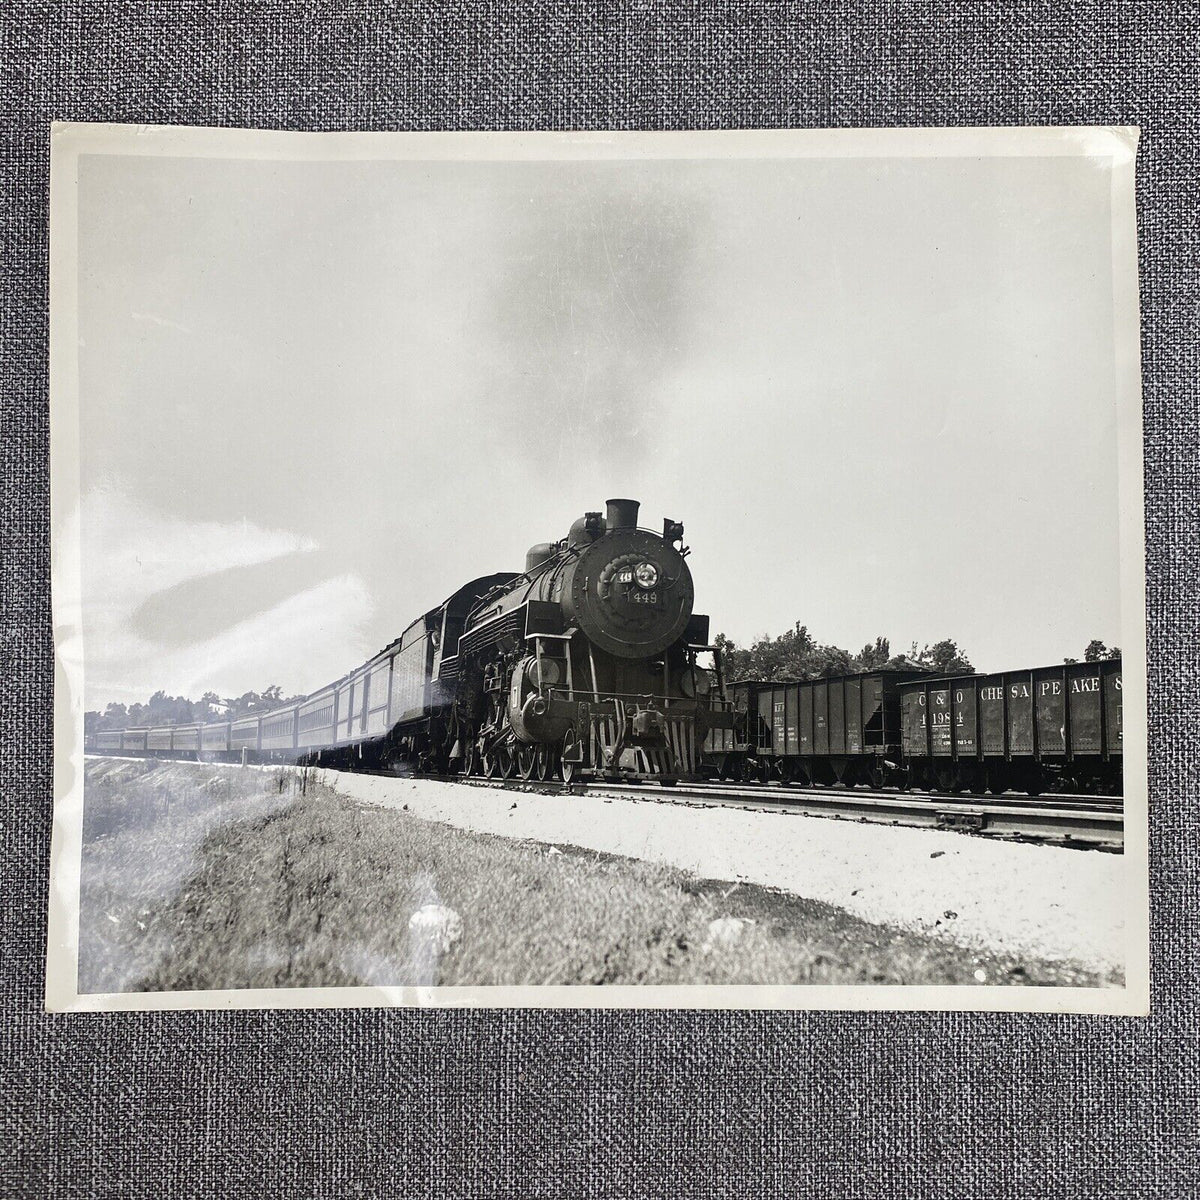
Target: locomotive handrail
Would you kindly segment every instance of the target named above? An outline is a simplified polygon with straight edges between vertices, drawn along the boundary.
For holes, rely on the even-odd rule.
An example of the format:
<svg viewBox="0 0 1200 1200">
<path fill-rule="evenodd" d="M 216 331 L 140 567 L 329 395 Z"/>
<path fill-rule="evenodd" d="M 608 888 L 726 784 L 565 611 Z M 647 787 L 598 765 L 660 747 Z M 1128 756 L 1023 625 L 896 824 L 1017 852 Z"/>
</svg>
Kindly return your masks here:
<svg viewBox="0 0 1200 1200">
<path fill-rule="evenodd" d="M 506 593 L 515 586 L 523 582 L 531 583 L 538 575 L 543 574 L 555 564 L 552 559 L 547 559 L 532 570 L 524 572 L 503 583 L 496 584 L 487 592 L 483 594 L 467 612 L 464 624 L 469 624 L 472 618 L 496 596 L 500 593 Z M 578 558 L 579 552 L 576 547 L 564 546 L 562 552 Z"/>
<path fill-rule="evenodd" d="M 718 697 L 673 697 L 658 693 L 622 693 L 605 691 L 599 703 L 603 704 L 609 700 L 662 701 L 665 706 L 704 703 L 718 709 L 732 708 L 733 701 Z M 560 696 L 569 700 L 570 696 L 569 690 L 559 685 L 550 685 L 544 690 L 552 697 Z"/>
</svg>

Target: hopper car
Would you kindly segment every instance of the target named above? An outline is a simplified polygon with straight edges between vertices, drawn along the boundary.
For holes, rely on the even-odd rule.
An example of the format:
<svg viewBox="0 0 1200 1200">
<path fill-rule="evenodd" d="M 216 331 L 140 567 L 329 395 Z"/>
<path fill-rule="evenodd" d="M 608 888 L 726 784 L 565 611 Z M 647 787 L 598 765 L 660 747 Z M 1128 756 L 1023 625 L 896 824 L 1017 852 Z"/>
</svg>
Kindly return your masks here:
<svg viewBox="0 0 1200 1200">
<path fill-rule="evenodd" d="M 708 760 L 718 776 L 805 784 L 915 788 L 952 792 L 963 790 L 1038 793 L 1049 790 L 1118 794 L 1122 791 L 1122 683 L 1120 658 L 1001 672 L 939 677 L 926 671 L 882 670 L 803 681 L 740 681 L 729 686 L 734 721 L 731 729 L 713 730 L 706 747 Z"/>
</svg>

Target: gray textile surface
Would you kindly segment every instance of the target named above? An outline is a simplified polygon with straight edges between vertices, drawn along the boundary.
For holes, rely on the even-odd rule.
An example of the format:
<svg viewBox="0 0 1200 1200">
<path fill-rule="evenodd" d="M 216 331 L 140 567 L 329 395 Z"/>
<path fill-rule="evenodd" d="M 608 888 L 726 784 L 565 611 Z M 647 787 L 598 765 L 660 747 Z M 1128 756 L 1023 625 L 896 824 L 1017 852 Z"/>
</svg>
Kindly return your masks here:
<svg viewBox="0 0 1200 1200">
<path fill-rule="evenodd" d="M 573 9 L 437 4 L 132 4 L 69 1 L 7 5 L 0 19 L 3 118 L 2 233 L 3 528 L 3 988 L 0 1194 L 78 1196 L 198 1194 L 616 1196 L 1185 1196 L 1197 1183 L 1196 816 L 1198 717 L 1197 314 L 1200 309 L 1197 245 L 1197 14 L 1194 5 L 804 3 L 785 8 L 582 4 Z M 49 831 L 52 659 L 47 518 L 47 142 L 52 118 L 317 129 L 578 128 L 1104 123 L 1141 125 L 1139 192 L 1148 499 L 1153 907 L 1155 1015 L 1148 1021 L 1040 1016 L 349 1011 L 48 1017 L 41 1010 Z"/>
</svg>

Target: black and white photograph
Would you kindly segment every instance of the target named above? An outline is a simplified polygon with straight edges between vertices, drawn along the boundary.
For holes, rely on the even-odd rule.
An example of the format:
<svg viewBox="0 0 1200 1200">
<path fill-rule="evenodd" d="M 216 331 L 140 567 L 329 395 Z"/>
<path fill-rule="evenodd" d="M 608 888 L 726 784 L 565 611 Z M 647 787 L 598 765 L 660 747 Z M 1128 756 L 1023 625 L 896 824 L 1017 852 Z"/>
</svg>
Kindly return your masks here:
<svg viewBox="0 0 1200 1200">
<path fill-rule="evenodd" d="M 49 1009 L 456 1005 L 1148 1011 L 1145 592 L 1133 129 L 1067 128 L 694 133 L 307 134 L 60 123 L 51 156 L 51 447 L 56 668 L 55 793 L 46 1002 Z"/>
</svg>

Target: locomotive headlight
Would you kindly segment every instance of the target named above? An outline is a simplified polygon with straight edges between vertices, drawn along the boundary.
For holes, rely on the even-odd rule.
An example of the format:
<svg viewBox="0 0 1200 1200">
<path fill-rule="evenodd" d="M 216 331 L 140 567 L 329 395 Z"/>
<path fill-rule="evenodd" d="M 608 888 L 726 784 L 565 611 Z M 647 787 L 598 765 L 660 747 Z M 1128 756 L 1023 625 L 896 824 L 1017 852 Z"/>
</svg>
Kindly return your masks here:
<svg viewBox="0 0 1200 1200">
<path fill-rule="evenodd" d="M 656 587 L 659 581 L 659 572 L 657 566 L 650 562 L 643 562 L 636 567 L 634 573 L 635 580 L 639 587 L 648 590 Z"/>
<path fill-rule="evenodd" d="M 528 660 L 527 673 L 530 684 L 535 687 L 541 686 L 552 687 L 558 684 L 561 678 L 561 669 L 558 661 L 544 656 L 539 662 L 535 657 Z"/>
</svg>

